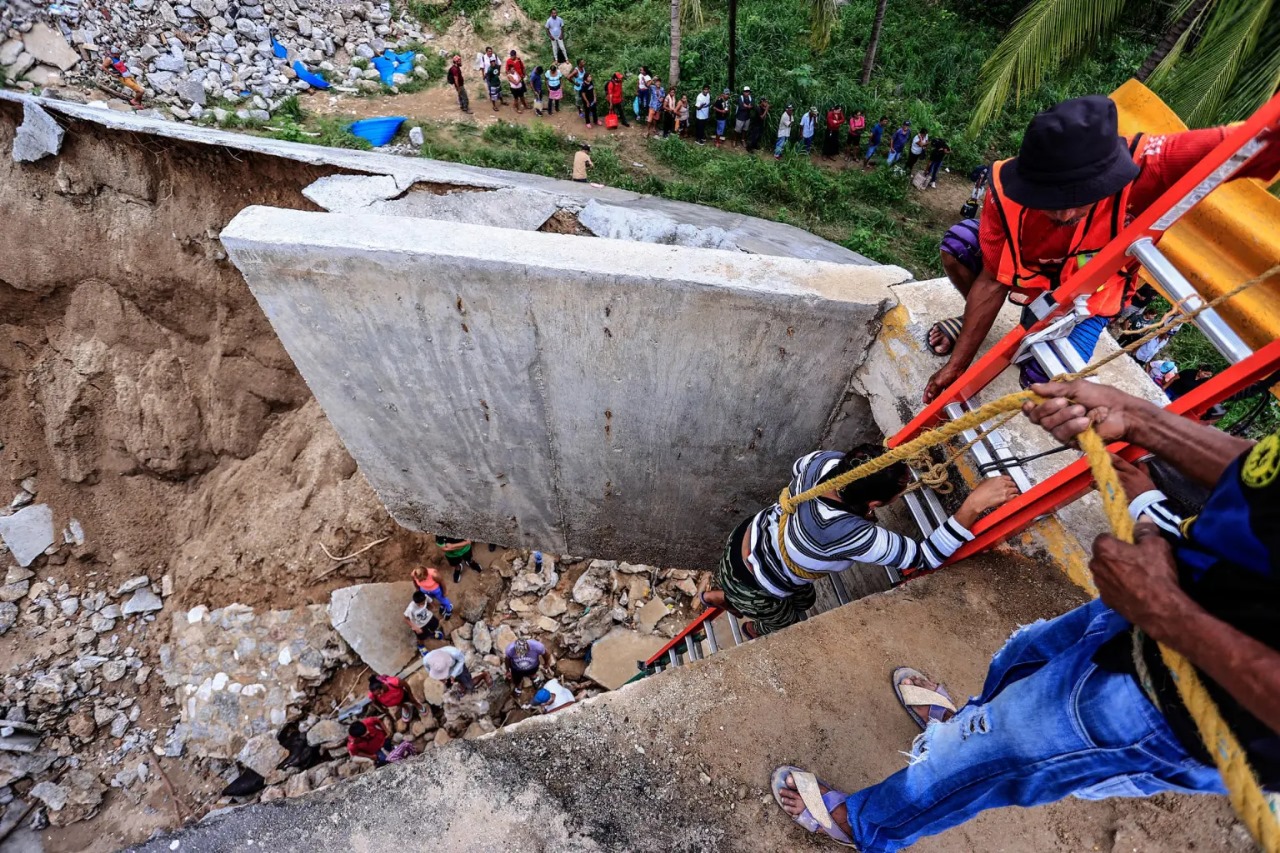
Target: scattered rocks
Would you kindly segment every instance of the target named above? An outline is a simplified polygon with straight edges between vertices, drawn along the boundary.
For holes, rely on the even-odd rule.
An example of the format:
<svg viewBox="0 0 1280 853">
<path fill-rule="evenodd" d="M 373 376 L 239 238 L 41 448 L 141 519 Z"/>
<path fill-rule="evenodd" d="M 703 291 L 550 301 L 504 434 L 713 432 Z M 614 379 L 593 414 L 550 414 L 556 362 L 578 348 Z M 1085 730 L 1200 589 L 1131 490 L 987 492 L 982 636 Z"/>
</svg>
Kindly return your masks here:
<svg viewBox="0 0 1280 853">
<path fill-rule="evenodd" d="M 345 742 L 347 735 L 346 729 L 339 721 L 332 719 L 322 719 L 316 723 L 307 731 L 306 738 L 308 744 L 312 746 L 320 746 L 331 747 L 339 745 Z"/>
<path fill-rule="evenodd" d="M 538 603 L 537 608 L 540 613 L 547 617 L 557 617 L 565 613 L 568 608 L 568 604 L 560 594 L 554 591 L 550 591 Z"/>
<path fill-rule="evenodd" d="M 67 42 L 60 33 L 43 23 L 37 23 L 23 36 L 22 41 L 26 52 L 42 63 L 66 71 L 75 66 L 80 60 L 80 56 Z"/>
<path fill-rule="evenodd" d="M 623 628 L 616 628 L 592 645 L 591 663 L 584 672 L 586 676 L 607 689 L 611 690 L 619 688 L 637 674 L 636 662 L 647 659 L 661 648 L 665 642 L 662 638 L 642 634 Z"/>
<path fill-rule="evenodd" d="M 669 607 L 660 599 L 655 598 L 649 601 L 636 611 L 636 628 L 643 633 L 652 633 L 658 623 L 669 614 Z"/>
<path fill-rule="evenodd" d="M 149 576 L 141 575 L 132 578 L 126 581 L 117 588 L 115 595 L 119 597 L 138 590 L 151 584 Z"/>
<path fill-rule="evenodd" d="M 612 580 L 609 563 L 604 561 L 593 561 L 585 572 L 575 582 L 572 593 L 573 600 L 580 604 L 589 606 L 599 603 L 605 596 L 607 591 L 612 585 Z"/>
<path fill-rule="evenodd" d="M 66 826 L 79 821 L 89 819 L 96 815 L 106 788 L 95 775 L 84 769 L 73 769 L 66 774 L 59 783 L 41 782 L 32 788 L 31 795 L 44 803 L 49 811 L 49 822 L 55 826 Z"/>
</svg>

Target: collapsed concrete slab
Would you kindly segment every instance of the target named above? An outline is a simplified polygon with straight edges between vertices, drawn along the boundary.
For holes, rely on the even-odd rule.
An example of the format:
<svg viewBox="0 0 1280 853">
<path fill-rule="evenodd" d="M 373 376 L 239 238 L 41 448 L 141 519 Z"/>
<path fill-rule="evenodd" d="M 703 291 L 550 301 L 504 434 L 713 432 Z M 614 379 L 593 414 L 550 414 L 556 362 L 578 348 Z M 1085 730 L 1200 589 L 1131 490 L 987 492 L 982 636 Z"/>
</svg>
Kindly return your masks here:
<svg viewBox="0 0 1280 853">
<path fill-rule="evenodd" d="M 428 191 L 413 191 L 398 198 L 372 203 L 366 211 L 372 213 L 414 217 L 519 230 L 534 231 L 542 227 L 551 216 L 561 209 L 556 197 L 544 192 L 520 188 L 505 188 L 486 192 L 477 192 L 462 190 L 442 194 Z"/>
<path fill-rule="evenodd" d="M 642 211 L 601 203 L 593 199 L 579 212 L 579 222 L 597 236 L 640 242 L 685 246 L 697 248 L 736 249 L 736 243 L 728 232 L 721 228 L 700 228 L 679 222 L 661 213 Z"/>
<path fill-rule="evenodd" d="M 902 268 L 846 265 L 541 233 L 527 234 L 516 244 L 503 229 L 400 218 L 319 214 L 250 207 L 229 224 L 221 238 L 291 356 L 374 489 L 397 521 L 411 529 L 465 534 L 484 541 L 678 566 L 710 566 L 732 525 L 775 495 L 795 458 L 821 445 L 869 436 L 869 423 L 845 416 L 854 406 L 848 386 L 891 302 L 889 285 L 910 279 Z"/>
<path fill-rule="evenodd" d="M 637 674 L 637 662 L 646 660 L 660 650 L 666 642 L 665 638 L 623 628 L 616 628 L 591 646 L 591 662 L 585 672 L 586 676 L 607 689 L 612 690 L 620 688 Z"/>
<path fill-rule="evenodd" d="M 356 654 L 377 674 L 397 674 L 416 657 L 414 637 L 404 621 L 403 614 L 412 597 L 414 583 L 407 582 L 365 584 L 337 589 L 332 592 L 329 607 L 329 616 L 333 626 Z"/>
<path fill-rule="evenodd" d="M 12 147 L 12 157 L 15 162 L 35 162 L 47 156 L 55 155 L 60 151 L 64 133 L 62 127 L 44 110 L 38 105 L 29 102 L 24 104 L 22 124 L 17 128 Z"/>
</svg>

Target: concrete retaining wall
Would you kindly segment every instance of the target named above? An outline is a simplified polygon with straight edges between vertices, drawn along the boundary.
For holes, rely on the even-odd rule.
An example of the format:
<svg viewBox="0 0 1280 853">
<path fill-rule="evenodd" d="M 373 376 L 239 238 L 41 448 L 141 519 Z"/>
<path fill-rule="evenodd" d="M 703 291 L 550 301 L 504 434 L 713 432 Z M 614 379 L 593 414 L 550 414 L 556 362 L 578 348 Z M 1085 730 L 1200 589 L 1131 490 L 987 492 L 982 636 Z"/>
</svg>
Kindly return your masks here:
<svg viewBox="0 0 1280 853">
<path fill-rule="evenodd" d="M 710 566 L 734 523 L 777 494 L 794 458 L 818 446 L 838 446 L 876 432 L 863 401 L 850 394 L 851 381 L 893 300 L 888 287 L 910 277 L 897 267 L 869 267 L 540 233 L 370 215 L 312 214 L 252 207 L 233 219 L 221 237 L 300 371 L 366 476 L 397 521 L 413 529 L 447 531 L 499 543 L 667 565 Z"/>
</svg>

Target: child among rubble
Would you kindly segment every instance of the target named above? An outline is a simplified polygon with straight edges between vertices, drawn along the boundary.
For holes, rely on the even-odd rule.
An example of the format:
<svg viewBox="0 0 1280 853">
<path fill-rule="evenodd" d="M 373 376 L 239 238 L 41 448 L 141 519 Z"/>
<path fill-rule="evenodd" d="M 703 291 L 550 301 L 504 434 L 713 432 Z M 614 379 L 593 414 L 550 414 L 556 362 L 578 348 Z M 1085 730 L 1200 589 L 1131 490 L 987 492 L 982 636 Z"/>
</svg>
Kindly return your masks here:
<svg viewBox="0 0 1280 853">
<path fill-rule="evenodd" d="M 411 576 L 418 590 L 437 601 L 441 607 L 443 616 L 446 620 L 452 615 L 453 607 L 451 602 L 447 597 L 447 590 L 436 569 L 431 566 L 413 568 Z"/>
<path fill-rule="evenodd" d="M 442 640 L 444 636 L 440 623 L 432 609 L 426 594 L 419 589 L 414 592 L 410 603 L 403 614 L 406 623 L 414 633 L 416 640 L 419 645 L 430 639 Z"/>
</svg>

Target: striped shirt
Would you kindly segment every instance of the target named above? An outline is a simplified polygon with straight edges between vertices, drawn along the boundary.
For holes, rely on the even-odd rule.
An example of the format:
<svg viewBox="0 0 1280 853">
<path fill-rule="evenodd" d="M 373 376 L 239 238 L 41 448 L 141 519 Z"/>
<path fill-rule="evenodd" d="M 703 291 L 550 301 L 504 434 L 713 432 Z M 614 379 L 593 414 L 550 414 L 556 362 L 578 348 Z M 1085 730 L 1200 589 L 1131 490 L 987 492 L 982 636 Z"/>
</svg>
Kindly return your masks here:
<svg viewBox="0 0 1280 853">
<path fill-rule="evenodd" d="M 806 571 L 817 573 L 839 573 L 858 563 L 890 566 L 900 571 L 919 567 L 935 568 L 974 536 L 952 517 L 922 542 L 890 531 L 863 517 L 848 512 L 833 502 L 820 498 L 800 505 L 787 525 L 786 550 L 792 561 Z M 777 539 L 781 508 L 776 502 L 754 517 L 750 526 L 750 553 L 748 564 L 761 587 L 772 595 L 784 598 L 813 582 L 792 573 L 778 552 Z M 844 456 L 840 452 L 817 451 L 799 459 L 794 465 L 790 490 L 793 495 L 819 484 Z"/>
</svg>

